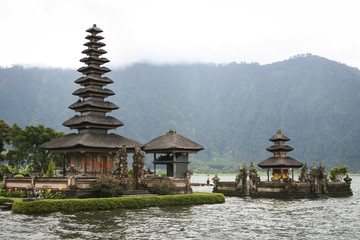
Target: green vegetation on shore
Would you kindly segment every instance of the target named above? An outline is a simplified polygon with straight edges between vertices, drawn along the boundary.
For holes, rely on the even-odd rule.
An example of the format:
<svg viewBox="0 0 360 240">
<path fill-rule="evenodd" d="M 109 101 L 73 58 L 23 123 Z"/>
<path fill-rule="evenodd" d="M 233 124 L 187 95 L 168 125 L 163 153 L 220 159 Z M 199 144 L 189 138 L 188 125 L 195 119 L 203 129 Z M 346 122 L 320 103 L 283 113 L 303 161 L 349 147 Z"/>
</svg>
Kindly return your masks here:
<svg viewBox="0 0 360 240">
<path fill-rule="evenodd" d="M 95 210 L 106 210 L 122 208 L 123 209 L 136 209 L 150 207 L 179 206 L 223 203 L 225 202 L 225 198 L 223 194 L 213 193 L 196 193 L 192 194 L 176 195 L 152 196 L 126 197 L 110 198 L 73 199 L 49 200 L 40 200 L 28 202 L 15 202 L 12 207 L 12 212 L 16 214 L 40 214 L 54 212 L 71 212 Z"/>
</svg>

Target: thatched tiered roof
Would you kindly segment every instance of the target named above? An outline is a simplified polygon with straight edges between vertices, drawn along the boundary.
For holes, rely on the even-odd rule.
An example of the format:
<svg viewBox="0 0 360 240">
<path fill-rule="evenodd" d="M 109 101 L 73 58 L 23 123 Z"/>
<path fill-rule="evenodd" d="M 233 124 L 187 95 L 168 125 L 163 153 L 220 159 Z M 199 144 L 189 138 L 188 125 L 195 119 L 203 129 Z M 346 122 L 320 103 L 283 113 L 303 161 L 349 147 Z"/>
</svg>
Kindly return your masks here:
<svg viewBox="0 0 360 240">
<path fill-rule="evenodd" d="M 89 41 L 83 45 L 88 48 L 81 52 L 88 56 L 79 60 L 87 65 L 77 70 L 85 75 L 77 79 L 75 83 L 80 84 L 82 87 L 73 92 L 73 95 L 79 96 L 79 100 L 68 107 L 80 113 L 80 115 L 76 115 L 62 124 L 72 129 L 77 129 L 78 133 L 69 134 L 60 138 L 46 143 L 42 145 L 45 149 L 55 152 L 83 151 L 85 149 L 89 149 L 93 151 L 112 151 L 120 148 L 125 145 L 130 152 L 134 150 L 135 146 L 143 146 L 140 143 L 115 134 L 108 134 L 108 130 L 114 129 L 124 125 L 121 121 L 105 114 L 119 108 L 117 105 L 104 99 L 115 94 L 112 90 L 103 87 L 114 82 L 110 78 L 101 76 L 104 74 L 111 71 L 109 68 L 101 66 L 101 65 L 110 61 L 106 58 L 101 57 L 106 51 L 100 48 L 106 45 L 100 41 L 104 37 L 96 35 L 103 31 L 95 25 L 91 28 L 86 30 L 91 34 L 86 37 Z"/>
<path fill-rule="evenodd" d="M 204 149 L 204 147 L 197 143 L 176 133 L 176 132 L 170 130 L 170 131 L 165 134 L 154 139 L 145 144 L 141 149 L 147 153 L 196 153 L 199 151 Z"/>
<path fill-rule="evenodd" d="M 289 141 L 290 139 L 281 133 L 281 129 L 282 128 L 278 129 L 277 133 L 270 138 L 269 140 L 274 142 L 277 141 Z"/>
<path fill-rule="evenodd" d="M 303 163 L 302 163 L 297 160 L 290 157 L 271 157 L 259 163 L 258 166 L 262 168 L 301 168 L 303 165 Z"/>
<path fill-rule="evenodd" d="M 93 151 L 116 151 L 125 145 L 129 152 L 133 152 L 136 146 L 140 147 L 143 145 L 140 143 L 135 141 L 119 135 L 111 133 L 112 134 L 106 134 L 86 133 L 80 134 L 72 133 L 46 143 L 41 146 L 46 149 L 52 150 L 52 152 L 70 152 Z"/>
<path fill-rule="evenodd" d="M 304 164 L 293 158 L 286 156 L 286 152 L 287 153 L 293 150 L 293 148 L 284 144 L 284 142 L 289 141 L 290 139 L 281 133 L 281 129 L 279 129 L 276 134 L 269 139 L 270 141 L 274 142 L 274 145 L 267 148 L 266 150 L 273 153 L 275 155 L 259 163 L 258 166 L 265 169 L 276 168 L 301 168 Z"/>
</svg>

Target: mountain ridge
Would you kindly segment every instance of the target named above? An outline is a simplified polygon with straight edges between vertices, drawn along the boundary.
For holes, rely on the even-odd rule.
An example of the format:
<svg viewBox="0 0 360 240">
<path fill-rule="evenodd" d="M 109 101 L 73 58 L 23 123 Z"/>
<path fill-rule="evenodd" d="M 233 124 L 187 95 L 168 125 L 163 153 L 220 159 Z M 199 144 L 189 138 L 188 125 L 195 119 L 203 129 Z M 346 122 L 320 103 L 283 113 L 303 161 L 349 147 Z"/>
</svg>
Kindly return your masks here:
<svg viewBox="0 0 360 240">
<path fill-rule="evenodd" d="M 124 69 L 115 69 L 106 75 L 115 81 L 107 87 L 117 94 L 109 98 L 121 108 L 110 114 L 126 124 L 115 132 L 121 135 L 145 143 L 171 129 L 203 145 L 205 150 L 192 157 L 191 168 L 206 171 L 233 171 L 239 168 L 242 161 L 257 163 L 272 155 L 264 149 L 272 144 L 268 139 L 281 127 L 285 135 L 292 139 L 288 144 L 296 149 L 288 155 L 300 161 L 309 163 L 323 161 L 326 167 L 348 165 L 350 170 L 358 172 L 360 168 L 359 160 L 360 152 L 356 141 L 360 136 L 360 112 L 356 106 L 360 106 L 360 70 L 353 68 L 322 57 L 306 54 L 270 64 L 262 65 L 255 63 L 231 63 L 223 65 L 205 64 L 152 65 L 147 63 L 136 64 Z M 3 93 L 0 98 L 0 117 L 10 124 L 16 123 L 21 126 L 41 124 L 63 132 L 68 130 L 60 125 L 76 113 L 66 108 L 78 99 L 70 94 L 79 87 L 74 82 L 80 75 L 76 71 L 68 69 L 25 69 L 17 66 L 13 68 L 0 69 L 0 85 Z"/>
</svg>

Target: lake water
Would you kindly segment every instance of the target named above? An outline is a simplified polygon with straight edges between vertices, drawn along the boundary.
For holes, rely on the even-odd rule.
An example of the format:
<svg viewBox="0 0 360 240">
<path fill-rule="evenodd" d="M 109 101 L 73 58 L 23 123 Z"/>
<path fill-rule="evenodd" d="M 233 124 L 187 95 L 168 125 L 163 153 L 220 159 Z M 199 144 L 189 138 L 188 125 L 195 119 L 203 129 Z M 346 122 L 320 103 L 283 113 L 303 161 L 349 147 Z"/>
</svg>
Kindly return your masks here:
<svg viewBox="0 0 360 240">
<path fill-rule="evenodd" d="M 360 239 L 360 176 L 353 176 L 352 189 L 354 194 L 352 197 L 344 198 L 285 200 L 227 197 L 225 204 L 206 205 L 186 207 L 167 207 L 159 208 L 155 207 L 137 210 L 119 210 L 82 212 L 70 214 L 55 213 L 37 216 L 15 215 L 10 212 L 0 212 L 0 239 L 225 239 Z M 193 187 L 194 191 L 212 192 L 212 187 Z M 206 182 L 207 176 L 193 176 L 193 182 Z M 235 176 L 220 176 L 220 180 L 227 181 L 235 180 Z"/>
</svg>

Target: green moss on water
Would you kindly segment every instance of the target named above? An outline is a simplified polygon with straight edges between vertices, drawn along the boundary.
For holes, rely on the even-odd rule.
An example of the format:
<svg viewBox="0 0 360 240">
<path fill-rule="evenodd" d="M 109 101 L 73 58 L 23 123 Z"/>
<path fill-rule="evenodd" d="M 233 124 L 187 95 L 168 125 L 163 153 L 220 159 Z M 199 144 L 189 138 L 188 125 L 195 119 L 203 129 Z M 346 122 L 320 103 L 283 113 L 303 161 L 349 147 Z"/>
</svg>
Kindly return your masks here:
<svg viewBox="0 0 360 240">
<path fill-rule="evenodd" d="M 40 214 L 54 212 L 71 212 L 95 210 L 127 209 L 135 209 L 151 207 L 178 206 L 182 206 L 204 204 L 210 204 L 223 203 L 225 202 L 225 198 L 223 194 L 215 193 L 196 193 L 192 194 L 176 195 L 152 196 L 126 197 L 108 198 L 73 199 L 49 200 L 40 200 L 29 202 L 24 202 L 16 201 L 12 207 L 12 212 L 16 214 Z"/>
</svg>

